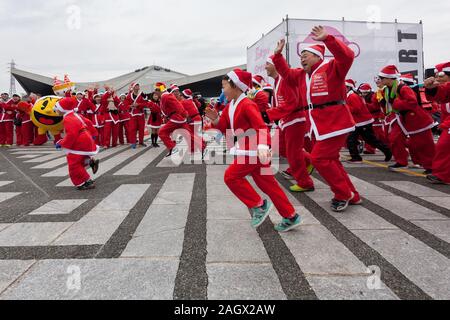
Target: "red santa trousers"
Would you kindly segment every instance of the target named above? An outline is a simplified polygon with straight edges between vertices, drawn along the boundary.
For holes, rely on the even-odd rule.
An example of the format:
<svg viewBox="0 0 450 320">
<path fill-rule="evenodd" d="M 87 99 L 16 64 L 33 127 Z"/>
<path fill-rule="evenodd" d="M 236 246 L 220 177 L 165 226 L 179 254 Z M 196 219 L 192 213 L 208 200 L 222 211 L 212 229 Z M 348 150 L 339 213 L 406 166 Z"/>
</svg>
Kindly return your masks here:
<svg viewBox="0 0 450 320">
<path fill-rule="evenodd" d="M 17 145 L 29 146 L 33 141 L 34 135 L 34 126 L 32 122 L 27 122 L 20 125 L 22 126 L 16 127 L 17 137 Z"/>
<path fill-rule="evenodd" d="M 389 143 L 387 139 L 386 134 L 384 130 L 384 126 L 375 126 L 374 124 L 373 128 L 375 135 L 378 140 L 383 142 L 384 144 L 389 145 Z M 366 151 L 370 153 L 376 153 L 376 148 L 368 144 L 366 144 L 365 147 Z"/>
<path fill-rule="evenodd" d="M 199 133 L 200 127 L 201 129 L 201 124 L 189 124 L 190 142 L 191 153 L 202 151 L 201 152 L 206 149 L 206 143 L 203 139 L 203 138 Z"/>
<path fill-rule="evenodd" d="M 98 133 L 98 137 L 93 137 L 96 139 L 94 139 L 95 141 L 98 146 L 102 146 L 102 144 L 104 140 L 104 126 L 102 127 L 95 127 Z M 57 139 L 56 141 L 58 141 Z"/>
<path fill-rule="evenodd" d="M 118 145 L 119 129 L 119 123 L 115 124 L 114 122 L 105 122 L 104 133 L 103 147 L 115 147 Z"/>
<path fill-rule="evenodd" d="M 357 197 L 359 194 L 351 181 L 340 160 L 340 152 L 347 139 L 348 135 L 347 134 L 321 141 L 315 141 L 311 155 L 312 164 L 314 165 L 318 172 L 326 181 L 335 195 L 335 199 L 343 201 L 351 200 L 353 192 Z"/>
<path fill-rule="evenodd" d="M 427 130 L 417 134 L 411 135 L 409 140 L 407 144 L 412 157 L 414 160 L 414 162 L 420 165 L 427 170 L 431 170 L 433 166 L 433 160 L 435 156 L 435 145 L 432 130 Z"/>
<path fill-rule="evenodd" d="M 14 125 L 12 121 L 7 121 L 9 122 L 0 122 L 0 145 L 11 145 L 13 144 L 14 136 Z"/>
<path fill-rule="evenodd" d="M 407 143 L 407 138 L 398 124 L 395 122 L 388 133 L 389 143 L 390 148 L 393 154 L 395 161 L 399 164 L 403 166 L 407 166 L 409 158 L 409 153 L 406 147 Z M 389 130 L 389 127 L 386 128 Z"/>
<path fill-rule="evenodd" d="M 437 177 L 446 183 L 450 184 L 450 130 L 445 128 L 436 146 L 436 152 L 433 164 L 433 175 Z"/>
<path fill-rule="evenodd" d="M 119 142 L 122 146 L 125 142 L 125 138 L 124 140 L 125 136 L 126 138 L 127 143 L 130 143 L 130 121 L 128 120 L 119 123 L 119 131 L 118 136 Z"/>
<path fill-rule="evenodd" d="M 91 157 L 81 155 L 67 154 L 67 159 L 69 171 L 69 175 L 72 182 L 76 187 L 82 186 L 85 183 L 91 179 L 91 178 L 86 169 L 87 161 L 89 161 Z"/>
<path fill-rule="evenodd" d="M 285 138 L 287 159 L 290 167 L 289 173 L 294 177 L 297 182 L 298 186 L 306 189 L 310 189 L 314 188 L 314 183 L 307 171 L 307 167 L 311 164 L 310 154 L 304 151 L 304 139 L 300 139 L 299 137 L 304 137 L 306 132 L 306 123 L 297 123 L 287 127 L 283 130 Z"/>
<path fill-rule="evenodd" d="M 190 126 L 186 123 L 180 123 L 182 124 L 171 122 L 173 121 L 169 121 L 160 129 L 159 136 L 162 141 L 167 148 L 167 149 L 171 150 L 175 148 L 176 146 L 176 142 L 172 139 L 171 135 L 177 130 L 183 130 L 179 132 L 185 137 L 186 141 L 191 141 L 191 131 Z"/>
<path fill-rule="evenodd" d="M 129 143 L 132 144 L 137 144 L 137 136 L 139 136 L 139 144 L 143 144 L 144 143 L 145 133 L 145 117 L 146 116 L 142 115 L 141 116 L 137 116 L 131 117 L 130 124 L 129 122 L 130 128 L 130 139 Z"/>
<path fill-rule="evenodd" d="M 292 218 L 295 214 L 295 210 L 273 175 L 274 174 L 266 174 L 271 171 L 270 164 L 264 165 L 257 160 L 246 158 L 243 162 L 242 159 L 235 159 L 234 163 L 226 170 L 224 179 L 225 183 L 232 192 L 232 193 L 250 209 L 260 207 L 262 204 L 263 200 L 259 194 L 253 188 L 246 178 L 247 176 L 251 176 L 257 185 L 264 193 L 268 195 L 274 204 L 281 216 L 285 218 Z"/>
</svg>

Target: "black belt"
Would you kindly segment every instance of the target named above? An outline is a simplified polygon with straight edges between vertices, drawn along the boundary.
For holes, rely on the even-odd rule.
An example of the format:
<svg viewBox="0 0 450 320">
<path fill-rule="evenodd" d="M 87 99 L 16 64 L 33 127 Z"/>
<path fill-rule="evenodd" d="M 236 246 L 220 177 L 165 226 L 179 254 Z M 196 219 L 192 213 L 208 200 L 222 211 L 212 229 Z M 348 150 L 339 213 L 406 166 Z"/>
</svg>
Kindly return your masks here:
<svg viewBox="0 0 450 320">
<path fill-rule="evenodd" d="M 312 104 L 312 108 L 311 107 L 311 106 L 307 106 L 303 108 L 306 112 L 307 111 L 311 109 L 319 109 L 323 109 L 327 107 L 340 105 L 344 105 L 347 103 L 343 100 L 339 100 L 341 101 L 334 101 L 322 104 L 317 105 L 313 105 Z"/>
</svg>

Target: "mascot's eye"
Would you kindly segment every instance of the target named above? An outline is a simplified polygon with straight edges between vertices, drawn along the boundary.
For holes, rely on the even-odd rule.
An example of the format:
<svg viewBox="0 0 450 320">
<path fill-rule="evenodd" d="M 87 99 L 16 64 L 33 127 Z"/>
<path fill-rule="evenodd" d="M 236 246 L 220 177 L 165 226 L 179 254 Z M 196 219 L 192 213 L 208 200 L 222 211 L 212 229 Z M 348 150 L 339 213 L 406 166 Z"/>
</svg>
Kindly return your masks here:
<svg viewBox="0 0 450 320">
<path fill-rule="evenodd" d="M 47 108 L 49 101 L 50 100 L 45 100 L 43 103 L 43 107 L 42 105 L 41 110 L 45 110 Z"/>
</svg>

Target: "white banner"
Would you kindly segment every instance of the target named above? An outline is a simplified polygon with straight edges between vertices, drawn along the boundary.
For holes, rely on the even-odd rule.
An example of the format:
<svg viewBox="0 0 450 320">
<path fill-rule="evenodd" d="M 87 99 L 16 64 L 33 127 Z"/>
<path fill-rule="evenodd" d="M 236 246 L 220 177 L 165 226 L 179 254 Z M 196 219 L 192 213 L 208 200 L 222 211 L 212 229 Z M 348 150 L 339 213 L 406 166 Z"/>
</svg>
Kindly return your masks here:
<svg viewBox="0 0 450 320">
<path fill-rule="evenodd" d="M 346 43 L 355 53 L 356 58 L 348 77 L 357 81 L 358 85 L 365 82 L 369 83 L 374 87 L 374 78 L 384 66 L 392 64 L 396 65 L 402 73 L 412 73 L 419 83 L 423 83 L 424 70 L 423 63 L 423 24 L 385 23 L 355 22 L 347 21 L 301 20 L 288 19 L 290 51 L 289 52 L 289 61 L 293 68 L 300 67 L 300 54 L 303 48 L 315 44 L 310 35 L 312 28 L 317 25 L 323 25 L 330 33 Z M 262 63 L 258 58 L 256 48 L 263 48 L 264 52 L 269 51 L 265 56 L 272 54 L 278 40 L 284 37 L 286 22 L 273 31 L 248 50 L 248 70 L 252 73 L 266 75 L 260 71 Z M 332 55 L 328 51 L 325 59 L 331 59 Z"/>
</svg>

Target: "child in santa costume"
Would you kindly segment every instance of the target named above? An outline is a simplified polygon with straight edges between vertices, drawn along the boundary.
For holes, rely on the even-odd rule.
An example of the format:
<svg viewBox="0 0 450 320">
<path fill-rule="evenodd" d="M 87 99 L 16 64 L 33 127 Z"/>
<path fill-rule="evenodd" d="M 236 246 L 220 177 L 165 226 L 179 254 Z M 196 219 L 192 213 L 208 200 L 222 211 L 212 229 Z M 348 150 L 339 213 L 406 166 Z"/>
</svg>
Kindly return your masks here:
<svg viewBox="0 0 450 320">
<path fill-rule="evenodd" d="M 399 81 L 401 75 L 396 66 L 391 65 L 384 68 L 379 74 L 382 85 L 385 86 L 384 93 L 385 97 L 384 102 L 386 106 L 387 121 L 390 125 L 389 134 L 389 139 L 396 164 L 390 167 L 391 172 L 408 167 L 408 153 L 404 147 L 407 145 L 412 156 L 416 162 L 425 168 L 427 174 L 431 173 L 433 160 L 435 153 L 435 147 L 432 129 L 435 125 L 434 121 L 428 113 L 419 105 L 416 94 L 410 87 Z"/>
<path fill-rule="evenodd" d="M 183 99 L 181 102 L 188 115 L 189 132 L 191 137 L 191 153 L 198 151 L 204 152 L 206 148 L 206 144 L 202 136 L 202 116 L 201 116 L 197 105 L 193 99 L 193 92 L 189 89 L 185 89 L 187 90 L 182 91 L 182 95 Z M 196 144 L 197 140 L 201 140 L 201 144 Z M 196 146 L 202 148 L 196 148 Z"/>
<path fill-rule="evenodd" d="M 115 148 L 118 144 L 119 128 L 120 119 L 118 106 L 120 101 L 115 92 L 112 88 L 106 87 L 105 86 L 106 92 L 102 97 L 102 102 L 106 107 L 106 112 L 104 120 L 105 121 L 103 145 L 106 150 L 111 147 Z"/>
<path fill-rule="evenodd" d="M 363 159 L 358 148 L 360 137 L 368 144 L 373 146 L 381 151 L 385 154 L 385 162 L 391 161 L 392 157 L 392 153 L 387 145 L 378 140 L 373 129 L 373 124 L 375 121 L 368 109 L 364 99 L 357 93 L 355 80 L 349 79 L 346 80 L 347 92 L 347 97 L 346 102 L 356 124 L 356 130 L 349 135 L 347 143 L 352 158 L 349 162 L 354 163 L 361 163 Z"/>
<path fill-rule="evenodd" d="M 152 146 L 156 148 L 160 147 L 158 143 L 159 133 L 160 128 L 161 128 L 163 123 L 161 113 L 160 100 L 158 96 L 158 94 L 152 93 L 148 103 L 148 107 L 150 110 L 150 116 L 148 121 L 148 125 L 151 129 L 152 132 L 151 135 Z"/>
<path fill-rule="evenodd" d="M 148 147 L 144 142 L 145 134 L 145 116 L 144 109 L 147 108 L 148 102 L 146 101 L 138 83 L 134 83 L 136 84 L 132 84 L 130 92 L 126 98 L 125 102 L 130 108 L 131 113 L 130 128 L 130 143 L 132 144 L 132 148 L 136 149 L 138 141 L 137 140 L 137 136 L 139 136 L 139 145 L 143 147 Z"/>
<path fill-rule="evenodd" d="M 293 86 L 288 86 L 284 80 L 278 75 L 275 79 L 275 91 L 273 97 L 273 106 L 261 113 L 267 124 L 277 122 L 284 140 L 286 148 L 286 156 L 290 166 L 289 173 L 297 183 L 289 189 L 293 192 L 310 192 L 315 190 L 314 183 L 310 176 L 312 169 L 311 159 L 309 154 L 304 149 L 304 138 L 308 130 L 305 111 L 300 105 L 298 89 Z M 267 67 L 273 76 L 271 67 L 275 68 L 273 61 L 271 56 L 266 63 L 271 65 Z"/>
<path fill-rule="evenodd" d="M 429 78 L 425 81 L 425 85 L 427 98 L 440 104 L 441 108 L 441 125 L 442 133 L 436 147 L 436 153 L 433 162 L 432 174 L 428 175 L 427 178 L 432 184 L 450 184 L 450 62 L 436 65 L 436 77 Z"/>
<path fill-rule="evenodd" d="M 325 46 L 320 44 L 304 49 L 301 54 L 301 63 L 304 69 L 290 69 L 282 54 L 286 42 L 283 38 L 279 43 L 273 60 L 278 72 L 292 90 L 297 89 L 297 94 L 301 102 L 299 107 L 303 107 L 308 113 L 307 119 L 310 123 L 311 136 L 314 143 L 311 155 L 312 163 L 331 188 L 335 196 L 331 204 L 331 210 L 338 212 L 344 212 L 350 205 L 356 205 L 361 203 L 360 197 L 343 166 L 340 160 L 340 151 L 347 141 L 348 134 L 355 130 L 355 123 L 345 102 L 346 95 L 345 78 L 353 63 L 355 54 L 345 43 L 326 32 L 325 28 L 319 26 L 312 29 L 313 40 L 323 42 L 335 58 L 329 61 L 324 61 L 325 51 Z"/>
<path fill-rule="evenodd" d="M 270 163 L 271 154 L 270 147 L 271 142 L 267 127 L 256 104 L 247 97 L 246 92 L 252 87 L 252 75 L 237 68 L 228 74 L 222 81 L 223 87 L 229 103 L 220 117 L 214 109 L 207 109 L 206 114 L 213 122 L 216 128 L 224 134 L 232 134 L 236 143 L 230 152 L 235 158 L 234 162 L 227 170 L 225 174 L 225 182 L 230 189 L 252 212 L 252 225 L 255 229 L 264 223 L 275 205 L 279 212 L 283 217 L 283 221 L 274 228 L 280 232 L 286 232 L 301 225 L 301 219 L 289 201 L 273 175 Z M 273 202 L 264 199 L 255 191 L 246 178 L 247 176 L 251 176 L 259 188 L 270 197 Z"/>
<path fill-rule="evenodd" d="M 117 106 L 119 113 L 119 130 L 118 137 L 120 145 L 124 145 L 125 143 L 125 137 L 128 144 L 129 143 L 130 143 L 131 132 L 131 128 L 130 121 L 131 120 L 130 107 L 126 102 L 126 99 L 127 95 L 125 94 L 121 94 L 119 98 L 118 106 Z"/>
<path fill-rule="evenodd" d="M 70 177 L 74 185 L 80 190 L 87 190 L 95 188 L 94 182 L 92 181 L 90 176 L 87 172 L 85 167 L 89 165 L 95 174 L 98 170 L 99 166 L 99 161 L 91 157 L 99 153 L 99 148 L 94 141 L 93 136 L 98 136 L 98 132 L 89 120 L 74 112 L 77 104 L 76 100 L 72 98 L 64 98 L 56 104 L 54 111 L 64 116 L 64 123 L 65 137 L 56 144 L 57 150 L 61 149 L 66 153 Z"/>
</svg>

